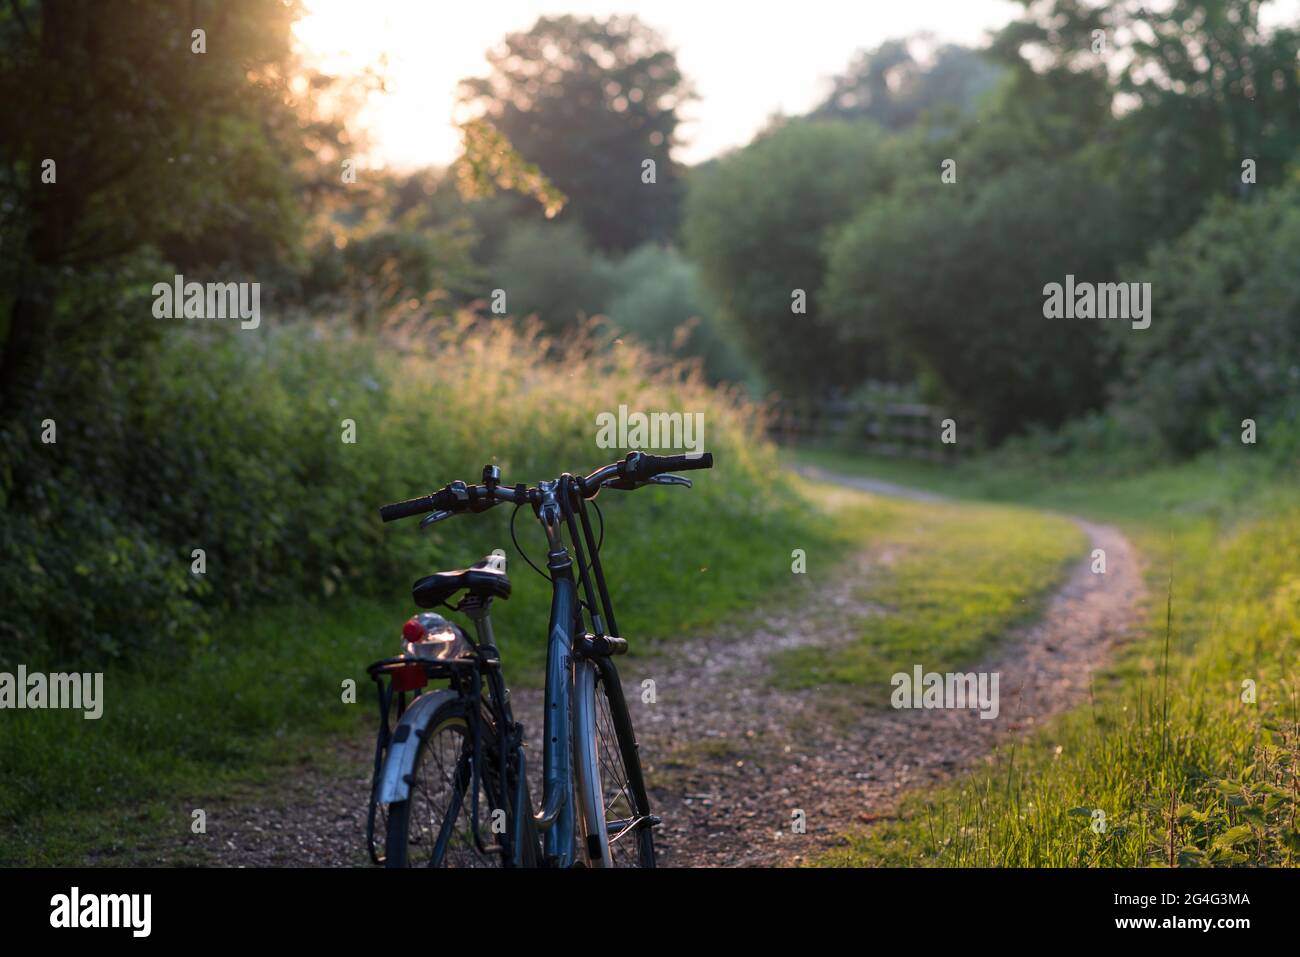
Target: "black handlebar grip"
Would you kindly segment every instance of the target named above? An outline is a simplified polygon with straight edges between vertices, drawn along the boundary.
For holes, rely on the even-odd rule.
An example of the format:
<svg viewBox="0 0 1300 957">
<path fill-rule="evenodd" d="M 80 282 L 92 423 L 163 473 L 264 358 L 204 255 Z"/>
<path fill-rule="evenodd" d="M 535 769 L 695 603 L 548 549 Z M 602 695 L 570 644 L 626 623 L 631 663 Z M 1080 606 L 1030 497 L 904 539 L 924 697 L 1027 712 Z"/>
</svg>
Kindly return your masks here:
<svg viewBox="0 0 1300 957">
<path fill-rule="evenodd" d="M 713 468 L 713 454 L 710 452 L 706 452 L 696 457 L 692 457 L 688 455 L 680 456 L 684 461 L 679 465 L 674 465 L 673 468 L 684 470 L 700 470 Z"/>
<path fill-rule="evenodd" d="M 402 502 L 381 506 L 380 510 L 382 521 L 387 522 L 439 509 L 445 496 L 443 492 L 438 492 Z"/>
<path fill-rule="evenodd" d="M 667 472 L 707 469 L 713 468 L 713 456 L 710 451 L 698 455 L 686 454 L 664 456 L 642 453 L 639 459 L 635 460 L 635 474 L 628 477 L 641 482 L 653 476 Z"/>
</svg>

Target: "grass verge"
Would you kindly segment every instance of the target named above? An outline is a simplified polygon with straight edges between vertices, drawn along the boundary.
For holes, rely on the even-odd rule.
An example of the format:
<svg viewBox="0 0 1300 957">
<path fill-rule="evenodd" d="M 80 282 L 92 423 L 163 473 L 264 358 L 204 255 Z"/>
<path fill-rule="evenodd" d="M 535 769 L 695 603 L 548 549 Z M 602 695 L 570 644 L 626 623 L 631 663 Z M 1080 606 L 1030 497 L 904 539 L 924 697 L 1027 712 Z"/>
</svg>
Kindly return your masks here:
<svg viewBox="0 0 1300 957">
<path fill-rule="evenodd" d="M 103 672 L 104 714 L 96 721 L 71 711 L 6 709 L 0 717 L 0 863 L 52 864 L 82 861 L 133 827 L 155 824 L 180 794 L 201 796 L 294 759 L 316 741 L 370 720 L 372 691 L 364 666 L 397 650 L 401 622 L 411 613 L 410 582 L 432 571 L 469 564 L 496 547 L 510 554 L 513 596 L 493 609 L 510 682 L 535 683 L 544 657 L 550 593 L 510 546 L 509 507 L 450 520 L 421 533 L 415 520 L 382 527 L 375 508 L 461 478 L 475 481 L 484 462 L 498 462 L 508 482 L 528 482 L 603 465 L 624 453 L 598 443 L 597 416 L 612 409 L 699 411 L 718 467 L 695 475 L 695 489 L 655 488 L 601 495 L 606 524 L 602 554 L 624 634 L 636 648 L 676 638 L 742 609 L 750 610 L 790 583 L 788 540 L 828 553 L 846 545 L 826 515 L 807 509 L 758 432 L 762 417 L 743 398 L 710 388 L 689 368 L 666 365 L 636 348 L 576 340 L 563 348 L 504 325 L 460 325 L 416 327 L 384 339 L 358 337 L 336 327 L 286 327 L 255 339 L 177 335 L 157 344 L 114 395 L 79 410 L 74 425 L 99 418 L 121 425 L 121 435 L 70 426 L 57 463 L 32 450 L 23 462 L 51 502 L 79 502 L 91 522 L 6 505 L 0 540 L 31 586 L 0 618 L 0 631 L 27 637 L 0 647 L 0 672 Z M 522 546 L 542 565 L 545 541 L 526 511 L 517 523 Z M 191 574 L 194 543 L 207 551 L 204 574 Z M 344 699 L 347 681 L 356 682 L 355 704 Z"/>
<path fill-rule="evenodd" d="M 854 597 L 878 608 L 880 613 L 862 615 L 855 639 L 832 647 L 809 645 L 783 651 L 777 658 L 778 683 L 787 687 L 808 687 L 830 683 L 854 686 L 864 692 L 864 700 L 878 706 L 888 702 L 891 675 L 922 663 L 927 670 L 950 672 L 978 660 L 1019 623 L 1034 616 L 1064 578 L 1071 563 L 1082 556 L 1088 539 L 1078 527 L 1062 517 L 1005 506 L 923 503 L 871 496 L 869 510 L 876 525 L 874 535 L 863 537 L 881 559 Z M 862 505 L 840 513 L 840 526 L 850 528 L 861 522 Z"/>
<path fill-rule="evenodd" d="M 1300 648 L 1300 494 L 1285 477 L 1242 456 L 1218 456 L 1139 475 L 1066 479 L 1028 470 L 996 473 L 986 461 L 941 471 L 917 465 L 876 463 L 823 452 L 807 456 L 818 463 L 969 497 L 1012 498 L 1118 523 L 1147 557 L 1152 598 L 1140 633 L 1098 683 L 1095 705 L 1067 714 L 1028 739 L 1000 749 L 989 768 L 907 801 L 898 820 L 845 836 L 845 845 L 816 862 L 828 866 L 998 866 L 1295 865 L 1300 843 L 1297 827 L 1300 712 L 1294 663 Z"/>
</svg>

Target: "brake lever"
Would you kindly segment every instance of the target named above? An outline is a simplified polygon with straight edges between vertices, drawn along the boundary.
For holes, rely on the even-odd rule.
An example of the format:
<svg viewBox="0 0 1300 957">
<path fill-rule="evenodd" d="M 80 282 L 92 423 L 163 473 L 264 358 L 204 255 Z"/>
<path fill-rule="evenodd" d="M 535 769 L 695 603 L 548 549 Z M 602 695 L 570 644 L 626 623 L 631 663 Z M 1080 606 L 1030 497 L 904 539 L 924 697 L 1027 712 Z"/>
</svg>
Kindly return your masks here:
<svg viewBox="0 0 1300 957">
<path fill-rule="evenodd" d="M 601 488 L 610 488 L 624 490 L 634 490 L 648 484 L 669 485 L 676 485 L 690 488 L 694 486 L 691 480 L 677 475 L 662 473 L 643 480 L 634 482 L 624 478 L 609 479 L 601 483 Z"/>
<path fill-rule="evenodd" d="M 454 512 L 446 510 L 439 510 L 431 513 L 421 520 L 419 528 L 422 529 L 452 516 Z"/>
<path fill-rule="evenodd" d="M 600 483 L 600 488 L 607 488 L 623 490 L 634 490 L 639 487 L 639 483 L 633 482 L 625 478 L 618 477 L 608 479 Z"/>
<path fill-rule="evenodd" d="M 678 475 L 663 473 L 652 477 L 648 480 L 650 484 L 669 485 L 676 485 L 690 488 L 694 486 L 690 480 Z"/>
</svg>

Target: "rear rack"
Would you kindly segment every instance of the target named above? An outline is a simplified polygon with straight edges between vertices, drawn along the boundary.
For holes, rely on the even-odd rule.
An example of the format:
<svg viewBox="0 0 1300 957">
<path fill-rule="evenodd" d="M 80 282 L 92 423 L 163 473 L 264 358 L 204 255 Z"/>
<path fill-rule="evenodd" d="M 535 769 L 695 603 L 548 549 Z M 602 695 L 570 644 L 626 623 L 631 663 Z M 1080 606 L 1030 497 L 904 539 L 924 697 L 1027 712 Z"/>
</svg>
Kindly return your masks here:
<svg viewBox="0 0 1300 957">
<path fill-rule="evenodd" d="M 375 865 L 384 863 L 384 835 L 386 815 L 377 800 L 379 780 L 392 738 L 393 726 L 390 722 L 396 705 L 395 720 L 400 721 L 408 704 L 408 694 L 416 698 L 430 681 L 448 680 L 459 693 L 464 694 L 478 688 L 483 668 L 499 670 L 500 659 L 487 659 L 469 655 L 458 658 L 438 660 L 403 654 L 374 662 L 365 669 L 376 685 L 380 715 L 379 728 L 377 734 L 367 822 L 367 842 L 370 858 Z"/>
</svg>

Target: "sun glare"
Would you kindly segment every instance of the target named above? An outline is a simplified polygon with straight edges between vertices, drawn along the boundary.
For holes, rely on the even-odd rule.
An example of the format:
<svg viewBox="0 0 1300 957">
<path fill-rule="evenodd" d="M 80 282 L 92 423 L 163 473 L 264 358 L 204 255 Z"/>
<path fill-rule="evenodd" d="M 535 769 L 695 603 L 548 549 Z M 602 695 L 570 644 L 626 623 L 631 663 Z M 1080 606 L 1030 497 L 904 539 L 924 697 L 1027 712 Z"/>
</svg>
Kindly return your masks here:
<svg viewBox="0 0 1300 957">
<path fill-rule="evenodd" d="M 978 44 L 985 31 L 1009 21 L 1021 7 L 1010 0 L 932 0 L 910 4 L 846 4 L 839 0 L 805 0 L 797 17 L 773 0 L 756 4 L 743 15 L 732 4 L 701 4 L 696 0 L 657 0 L 653 3 L 610 0 L 506 0 L 445 3 L 438 0 L 302 0 L 306 11 L 293 30 L 301 52 L 324 71 L 343 76 L 371 69 L 385 78 L 385 92 L 373 94 L 358 121 L 372 144 L 368 162 L 402 169 L 451 163 L 458 153 L 459 135 L 453 124 L 458 81 L 486 73 L 485 52 L 514 31 L 527 31 L 540 15 L 606 16 L 633 11 L 665 37 L 701 97 L 682 108 L 677 157 L 686 163 L 698 162 L 746 142 L 777 112 L 796 114 L 810 110 L 826 94 L 831 76 L 849 63 L 856 50 L 871 47 L 892 36 L 908 36 L 924 30 L 936 31 L 941 40 Z"/>
<path fill-rule="evenodd" d="M 449 162 L 456 152 L 459 137 L 451 121 L 458 80 L 484 71 L 484 46 L 468 39 L 478 33 L 475 15 L 469 5 L 432 3 L 427 0 L 386 0 L 380 3 L 359 3 L 355 0 L 305 0 L 306 12 L 293 29 L 300 50 L 312 63 L 329 74 L 350 75 L 372 69 L 384 79 L 384 90 L 372 95 L 357 120 L 374 142 L 373 164 L 405 168 Z"/>
</svg>

